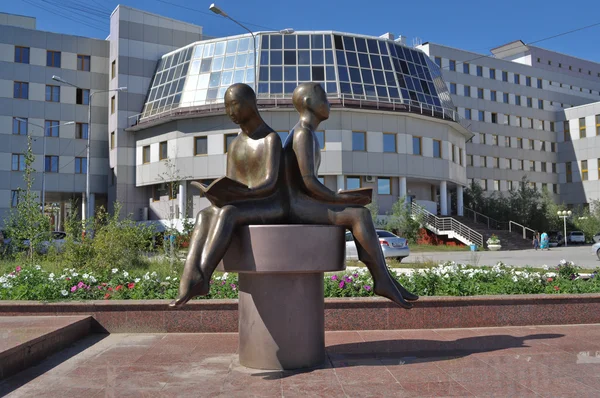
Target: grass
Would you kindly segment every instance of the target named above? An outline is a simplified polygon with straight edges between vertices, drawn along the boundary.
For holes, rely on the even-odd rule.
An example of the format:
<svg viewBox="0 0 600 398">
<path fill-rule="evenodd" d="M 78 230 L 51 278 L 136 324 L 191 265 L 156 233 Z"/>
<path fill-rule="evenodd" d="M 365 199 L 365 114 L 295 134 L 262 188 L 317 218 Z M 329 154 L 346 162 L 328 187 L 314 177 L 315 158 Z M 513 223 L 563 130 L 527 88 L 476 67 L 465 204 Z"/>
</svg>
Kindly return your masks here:
<svg viewBox="0 0 600 398">
<path fill-rule="evenodd" d="M 425 245 L 411 244 L 409 246 L 411 253 L 435 252 L 460 252 L 469 251 L 470 249 L 469 247 L 463 246 L 436 245 Z"/>
</svg>

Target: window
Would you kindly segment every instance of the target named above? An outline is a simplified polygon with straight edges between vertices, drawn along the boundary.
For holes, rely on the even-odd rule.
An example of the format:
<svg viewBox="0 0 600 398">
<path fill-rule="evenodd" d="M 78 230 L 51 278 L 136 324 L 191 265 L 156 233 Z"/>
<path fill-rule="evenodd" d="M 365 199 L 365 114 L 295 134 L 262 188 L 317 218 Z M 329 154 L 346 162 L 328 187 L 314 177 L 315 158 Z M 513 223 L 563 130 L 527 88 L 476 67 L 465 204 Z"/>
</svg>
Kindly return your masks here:
<svg viewBox="0 0 600 398">
<path fill-rule="evenodd" d="M 456 95 L 457 93 L 457 88 L 456 83 L 450 83 L 450 93 Z"/>
<path fill-rule="evenodd" d="M 83 89 L 77 88 L 76 91 L 76 103 L 79 104 L 85 105 L 89 105 L 90 90 L 88 89 Z"/>
<path fill-rule="evenodd" d="M 150 162 L 150 147 L 149 145 L 142 147 L 142 151 L 143 163 L 145 164 Z"/>
<path fill-rule="evenodd" d="M 19 202 L 19 190 L 11 190 L 11 207 L 17 207 Z"/>
<path fill-rule="evenodd" d="M 542 99 L 538 99 L 538 109 L 544 109 L 544 101 Z"/>
<path fill-rule="evenodd" d="M 413 137 L 412 141 L 413 147 L 413 154 L 416 155 L 422 155 L 422 138 L 420 137 Z"/>
<path fill-rule="evenodd" d="M 77 70 L 84 71 L 90 71 L 90 59 L 91 59 L 89 55 L 77 55 Z"/>
<path fill-rule="evenodd" d="M 585 138 L 586 136 L 586 126 L 585 117 L 581 117 L 583 118 L 579 118 L 579 138 Z"/>
<path fill-rule="evenodd" d="M 114 79 L 116 75 L 116 60 L 113 60 L 111 64 L 111 79 Z"/>
<path fill-rule="evenodd" d="M 497 134 L 493 134 L 492 137 L 492 145 L 498 146 L 499 145 L 499 141 L 498 136 Z"/>
<path fill-rule="evenodd" d="M 570 130 L 569 121 L 565 121 L 563 122 L 564 140 L 565 142 L 570 141 L 571 141 Z"/>
<path fill-rule="evenodd" d="M 557 168 L 556 167 L 556 163 L 552 163 L 552 173 L 556 173 Z"/>
<path fill-rule="evenodd" d="M 508 82 L 508 72 L 504 71 L 502 71 L 502 81 L 504 82 Z"/>
<path fill-rule="evenodd" d="M 581 175 L 582 181 L 587 181 L 588 179 L 588 164 L 587 160 L 582 160 L 581 163 Z"/>
<path fill-rule="evenodd" d="M 542 79 L 539 79 L 538 77 L 537 82 L 537 87 L 538 89 L 542 89 L 543 87 L 543 83 Z"/>
<path fill-rule="evenodd" d="M 503 93 L 503 102 L 508 104 L 509 102 L 509 94 L 507 93 Z"/>
<path fill-rule="evenodd" d="M 466 110 L 465 108 L 465 119 L 470 120 L 471 120 L 471 111 L 468 107 Z"/>
<path fill-rule="evenodd" d="M 550 122 L 550 130 L 551 132 L 555 132 L 555 124 L 554 122 Z"/>
<path fill-rule="evenodd" d="M 527 107 L 531 108 L 533 107 L 532 103 L 532 99 L 531 97 L 527 97 Z"/>
<path fill-rule="evenodd" d="M 86 123 L 76 123 L 75 136 L 76 139 L 87 139 L 88 137 L 88 124 Z"/>
<path fill-rule="evenodd" d="M 316 130 L 315 135 L 319 143 L 319 146 L 320 150 L 325 150 L 325 132 L 323 131 L 317 131 Z"/>
<path fill-rule="evenodd" d="M 484 99 L 484 90 L 483 88 L 479 88 L 478 87 L 477 92 L 478 99 Z"/>
<path fill-rule="evenodd" d="M 48 137 L 59 137 L 59 121 L 47 120 L 45 122 L 45 136 Z"/>
<path fill-rule="evenodd" d="M 491 101 L 497 101 L 497 92 L 495 90 L 491 90 L 490 93 L 490 97 Z"/>
<path fill-rule="evenodd" d="M 441 141 L 439 140 L 433 140 L 433 157 L 437 158 L 441 158 L 442 157 L 441 146 Z"/>
<path fill-rule="evenodd" d="M 517 126 L 522 127 L 523 127 L 522 118 L 520 116 L 516 116 L 516 120 Z"/>
<path fill-rule="evenodd" d="M 545 151 L 546 149 L 546 142 L 544 141 L 540 141 L 540 149 L 541 151 Z"/>
<path fill-rule="evenodd" d="M 435 62 L 441 69 L 442 65 L 442 59 L 443 58 L 435 56 L 437 57 L 433 58 L 435 59 Z"/>
<path fill-rule="evenodd" d="M 30 62 L 30 55 L 29 57 L 30 52 L 30 48 L 28 47 L 15 46 L 14 62 L 16 63 L 20 63 L 29 64 Z"/>
<path fill-rule="evenodd" d="M 232 133 L 234 134 L 226 134 L 224 138 L 225 140 L 225 153 L 227 153 L 233 140 L 237 137 L 237 133 Z"/>
<path fill-rule="evenodd" d="M 534 149 L 535 144 L 535 140 L 531 139 L 529 139 L 529 148 L 530 150 L 534 150 L 535 148 Z"/>
<path fill-rule="evenodd" d="M 45 96 L 45 100 L 51 102 L 60 102 L 60 86 L 48 85 L 46 85 Z"/>
<path fill-rule="evenodd" d="M 481 66 L 476 66 L 476 70 L 477 76 L 482 77 L 483 75 L 483 67 Z"/>
<path fill-rule="evenodd" d="M 571 162 L 567 162 L 566 164 L 565 162 L 566 170 L 566 181 L 567 183 L 571 183 L 572 181 L 572 166 Z"/>
<path fill-rule="evenodd" d="M 550 151 L 552 152 L 556 152 L 556 143 L 552 142 L 550 144 Z"/>
<path fill-rule="evenodd" d="M 14 171 L 24 171 L 25 169 L 25 155 L 23 154 L 12 154 L 12 163 L 11 170 Z"/>
<path fill-rule="evenodd" d="M 487 167 L 487 158 L 486 156 L 482 156 L 481 159 L 481 166 L 483 167 Z"/>
<path fill-rule="evenodd" d="M 459 161 L 460 165 L 464 166 L 464 165 L 463 149 L 459 148 Z"/>
<path fill-rule="evenodd" d="M 498 120 L 497 115 L 497 113 L 491 113 L 491 122 L 495 124 L 497 124 Z"/>
<path fill-rule="evenodd" d="M 378 194 L 383 195 L 390 195 L 391 193 L 391 179 L 389 178 L 385 178 L 379 177 L 378 180 Z"/>
<path fill-rule="evenodd" d="M 279 136 L 282 143 L 283 144 L 284 144 L 286 140 L 289 135 L 289 131 L 278 131 L 277 133 Z"/>
<path fill-rule="evenodd" d="M 467 155 L 467 166 L 468 166 L 472 167 L 473 165 L 473 155 Z"/>
<path fill-rule="evenodd" d="M 545 162 L 541 162 L 541 171 L 543 172 L 547 172 L 547 163 Z"/>
<path fill-rule="evenodd" d="M 456 71 L 456 61 L 454 60 L 449 60 L 449 70 L 452 71 Z"/>
<path fill-rule="evenodd" d="M 167 159 L 168 157 L 168 142 L 166 141 L 164 141 L 159 143 L 159 160 Z"/>
<path fill-rule="evenodd" d="M 505 147 L 511 147 L 511 144 L 510 137 L 506 136 L 505 139 Z"/>
<path fill-rule="evenodd" d="M 511 158 L 507 159 L 508 161 L 508 169 L 511 170 L 513 169 L 513 159 L 509 159 Z"/>
<path fill-rule="evenodd" d="M 361 188 L 361 181 L 360 177 L 346 177 L 346 189 L 348 190 Z"/>
<path fill-rule="evenodd" d="M 496 70 L 492 68 L 490 68 L 489 71 L 489 78 L 492 79 L 496 79 Z"/>
<path fill-rule="evenodd" d="M 494 157 L 493 160 L 493 166 L 494 168 L 498 168 L 498 169 L 500 168 L 500 164 L 499 160 L 501 160 L 497 157 Z"/>
<path fill-rule="evenodd" d="M 526 86 L 531 87 L 531 77 L 527 76 L 526 77 Z"/>
<path fill-rule="evenodd" d="M 318 176 L 317 178 L 319 182 L 323 185 L 325 185 L 325 181 L 323 176 Z"/>
<path fill-rule="evenodd" d="M 454 144 L 452 144 L 451 151 L 451 156 L 452 162 L 455 162 L 456 164 L 456 148 Z"/>
<path fill-rule="evenodd" d="M 484 133 L 480 133 L 479 139 L 479 143 L 482 144 L 486 144 L 486 134 Z"/>
<path fill-rule="evenodd" d="M 521 104 L 521 96 L 519 95 L 515 95 L 515 104 L 520 106 Z"/>
<path fill-rule="evenodd" d="M 15 81 L 14 84 L 13 97 L 15 98 L 28 99 L 28 83 Z"/>
<path fill-rule="evenodd" d="M 518 162 L 518 170 L 524 170 L 524 160 L 520 159 Z"/>
<path fill-rule="evenodd" d="M 523 139 L 519 137 L 517 137 L 517 148 L 522 149 L 523 149 Z"/>
<path fill-rule="evenodd" d="M 27 135 L 28 119 L 24 118 L 19 118 L 13 117 L 13 122 L 12 133 L 16 135 Z"/>
<path fill-rule="evenodd" d="M 48 50 L 47 53 L 47 66 L 50 67 L 55 67 L 60 68 L 61 66 L 61 52 Z"/>
<path fill-rule="evenodd" d="M 520 84 L 520 75 L 518 74 L 514 74 L 514 84 Z"/>
<path fill-rule="evenodd" d="M 554 194 L 558 194 L 558 185 L 556 184 L 552 184 L 553 188 L 553 192 Z"/>
<path fill-rule="evenodd" d="M 116 97 L 112 95 L 110 105 L 111 110 L 111 114 L 113 114 L 115 113 L 116 103 Z"/>
<path fill-rule="evenodd" d="M 58 156 L 45 156 L 45 172 L 53 173 L 57 173 L 58 172 L 59 158 Z"/>
<path fill-rule="evenodd" d="M 352 150 L 355 151 L 366 151 L 366 133 L 364 132 L 357 132 L 353 131 L 352 134 Z"/>
<path fill-rule="evenodd" d="M 536 171 L 535 165 L 535 161 L 529 161 L 529 167 L 530 171 Z"/>
<path fill-rule="evenodd" d="M 207 155 L 207 137 L 205 136 L 201 136 L 199 137 L 195 137 L 194 140 L 194 154 L 195 156 L 202 155 Z"/>
<path fill-rule="evenodd" d="M 471 87 L 467 85 L 464 86 L 463 95 L 469 97 L 470 97 L 471 93 Z"/>
<path fill-rule="evenodd" d="M 493 181 L 494 187 L 493 187 L 495 191 L 499 191 L 500 189 L 500 182 L 499 180 L 495 180 Z"/>
<path fill-rule="evenodd" d="M 470 72 L 470 64 L 468 63 L 463 63 L 463 73 L 465 74 L 469 74 Z"/>
<path fill-rule="evenodd" d="M 85 157 L 76 157 L 75 160 L 75 173 L 78 174 L 87 174 L 87 158 Z"/>
<path fill-rule="evenodd" d="M 488 189 L 488 181 L 486 180 L 482 180 L 483 184 L 483 189 L 487 191 Z"/>
<path fill-rule="evenodd" d="M 383 136 L 383 150 L 384 152 L 395 153 L 396 151 L 396 134 L 392 133 L 384 133 Z"/>
<path fill-rule="evenodd" d="M 597 136 L 600 135 L 600 115 L 596 115 L 595 117 L 596 133 Z"/>
<path fill-rule="evenodd" d="M 485 122 L 485 112 L 483 111 L 478 111 L 478 120 L 484 122 Z"/>
<path fill-rule="evenodd" d="M 115 131 L 112 131 L 110 135 L 110 149 L 114 149 L 116 145 L 116 140 L 115 142 L 116 137 L 115 135 Z"/>
</svg>

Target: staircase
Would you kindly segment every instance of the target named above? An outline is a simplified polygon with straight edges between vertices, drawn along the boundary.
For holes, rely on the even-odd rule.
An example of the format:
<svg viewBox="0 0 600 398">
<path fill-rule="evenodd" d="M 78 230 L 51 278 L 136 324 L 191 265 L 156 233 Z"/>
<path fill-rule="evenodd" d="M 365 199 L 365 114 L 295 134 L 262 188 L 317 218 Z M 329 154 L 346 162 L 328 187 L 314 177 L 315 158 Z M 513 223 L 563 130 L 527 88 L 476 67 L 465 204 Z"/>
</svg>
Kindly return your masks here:
<svg viewBox="0 0 600 398">
<path fill-rule="evenodd" d="M 500 239 L 502 250 L 518 250 L 531 249 L 534 231 L 531 229 L 514 222 L 500 222 L 468 208 L 464 208 L 464 212 L 465 216 L 460 216 L 454 217 L 463 224 L 476 231 L 482 235 L 485 242 L 493 233 Z"/>
<path fill-rule="evenodd" d="M 483 247 L 484 239 L 482 234 L 454 218 L 450 217 L 439 217 L 431 213 L 416 203 L 411 203 L 411 211 L 413 219 L 418 219 L 422 222 L 424 227 L 437 235 L 444 235 L 451 239 L 455 239 L 467 245 L 476 244 L 479 248 Z"/>
</svg>

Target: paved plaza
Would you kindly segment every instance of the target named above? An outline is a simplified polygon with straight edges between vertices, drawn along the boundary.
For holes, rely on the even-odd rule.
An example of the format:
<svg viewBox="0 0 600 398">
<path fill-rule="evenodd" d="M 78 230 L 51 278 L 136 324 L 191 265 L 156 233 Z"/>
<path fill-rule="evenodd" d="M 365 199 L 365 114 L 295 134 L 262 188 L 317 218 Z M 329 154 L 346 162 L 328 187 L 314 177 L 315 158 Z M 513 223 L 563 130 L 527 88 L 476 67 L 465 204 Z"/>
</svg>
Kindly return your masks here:
<svg viewBox="0 0 600 398">
<path fill-rule="evenodd" d="M 470 264 L 476 266 L 488 265 L 491 266 L 499 262 L 512 266 L 525 267 L 541 267 L 545 265 L 552 267 L 557 265 L 561 259 L 572 261 L 576 264 L 586 269 L 594 269 L 600 266 L 600 262 L 597 257 L 592 251 L 591 245 L 585 245 L 581 246 L 557 247 L 548 250 L 537 250 L 493 251 L 484 251 L 472 252 L 468 251 L 450 252 L 441 252 L 413 253 L 403 261 L 408 263 L 427 262 L 433 262 L 442 263 L 448 261 L 454 261 L 458 263 Z"/>
<path fill-rule="evenodd" d="M 237 362 L 238 336 L 234 333 L 208 334 L 128 334 L 92 335 L 46 360 L 40 364 L 0 383 L 0 396 L 19 397 L 269 397 L 438 397 L 446 396 L 513 397 L 600 397 L 600 325 L 573 325 L 499 328 L 326 332 L 327 362 L 323 367 L 302 372 L 256 371 L 241 367 Z"/>
</svg>

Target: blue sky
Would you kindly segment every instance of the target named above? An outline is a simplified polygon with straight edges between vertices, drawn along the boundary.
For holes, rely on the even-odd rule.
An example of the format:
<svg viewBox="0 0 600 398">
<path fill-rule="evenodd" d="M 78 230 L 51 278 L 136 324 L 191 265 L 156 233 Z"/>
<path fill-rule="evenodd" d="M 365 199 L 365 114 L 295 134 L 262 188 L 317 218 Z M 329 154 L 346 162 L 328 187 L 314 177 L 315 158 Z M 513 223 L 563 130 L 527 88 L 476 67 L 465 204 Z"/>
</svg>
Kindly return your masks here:
<svg viewBox="0 0 600 398">
<path fill-rule="evenodd" d="M 333 0 L 270 0 L 195 0 L 3 0 L 0 11 L 37 17 L 37 29 L 100 38 L 105 38 L 108 33 L 108 16 L 118 3 L 203 26 L 206 35 L 221 36 L 243 33 L 242 29 L 230 21 L 210 14 L 208 7 L 213 1 L 235 19 L 245 22 L 253 30 L 277 30 L 290 27 L 296 30 L 335 30 L 376 36 L 389 32 L 406 36 L 411 44 L 413 38 L 486 54 L 494 47 L 518 39 L 527 43 L 584 26 L 600 22 L 600 2 L 596 0 L 581 0 L 571 3 L 555 0 L 505 0 L 500 3 L 487 0 L 427 1 Z M 600 37 L 600 25 L 585 30 L 542 42 L 538 46 L 600 63 L 600 52 L 597 44 Z M 71 20 L 51 13 L 70 15 Z M 199 10 L 200 12 L 175 6 L 168 3 Z M 75 12 L 72 7 L 81 7 Z M 569 6 L 576 3 L 577 8 Z"/>
</svg>

